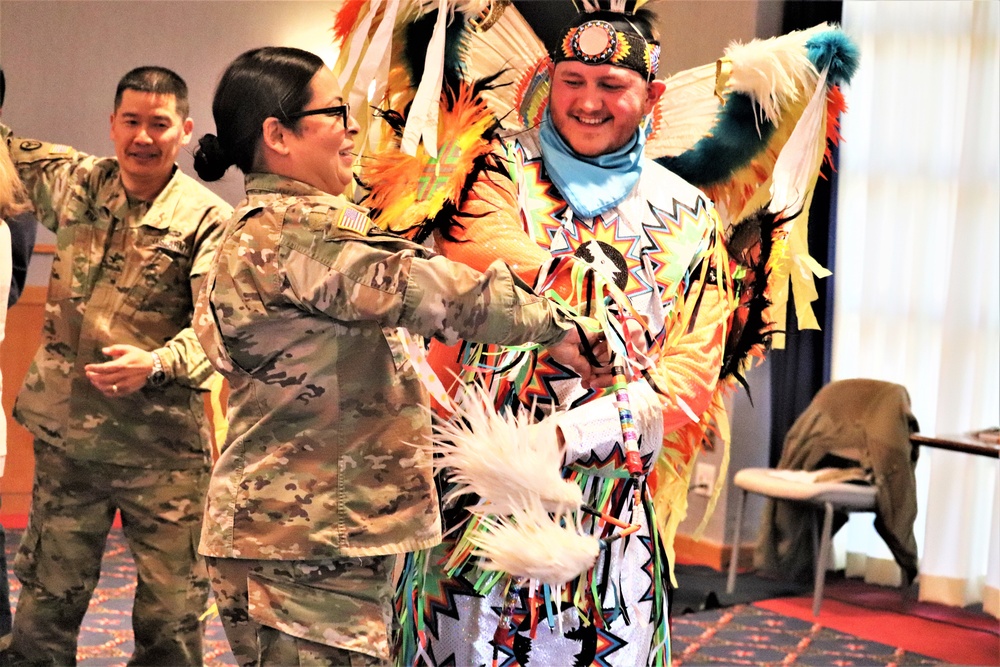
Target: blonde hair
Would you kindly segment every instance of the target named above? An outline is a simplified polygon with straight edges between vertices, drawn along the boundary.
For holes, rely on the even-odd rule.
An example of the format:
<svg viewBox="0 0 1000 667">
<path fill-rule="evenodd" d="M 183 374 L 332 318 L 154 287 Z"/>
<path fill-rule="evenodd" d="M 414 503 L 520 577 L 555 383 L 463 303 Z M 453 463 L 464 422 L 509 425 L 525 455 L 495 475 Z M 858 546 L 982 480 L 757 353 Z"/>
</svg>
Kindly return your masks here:
<svg viewBox="0 0 1000 667">
<path fill-rule="evenodd" d="M 29 209 L 30 205 L 25 188 L 10 157 L 6 142 L 0 141 L 0 219 L 12 216 Z"/>
</svg>

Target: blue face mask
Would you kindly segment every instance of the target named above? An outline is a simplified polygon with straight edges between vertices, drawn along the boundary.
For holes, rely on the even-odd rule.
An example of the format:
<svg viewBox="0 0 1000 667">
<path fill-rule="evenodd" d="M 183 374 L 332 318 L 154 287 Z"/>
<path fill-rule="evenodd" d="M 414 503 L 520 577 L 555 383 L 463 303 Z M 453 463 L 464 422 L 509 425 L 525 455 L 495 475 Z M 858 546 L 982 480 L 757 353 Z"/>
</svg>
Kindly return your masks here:
<svg viewBox="0 0 1000 667">
<path fill-rule="evenodd" d="M 645 124 L 638 129 L 632 139 L 616 151 L 595 157 L 580 156 L 571 149 L 554 128 L 549 110 L 545 109 L 539 133 L 544 164 L 549 176 L 576 214 L 584 218 L 591 218 L 612 208 L 624 200 L 637 183 L 641 172 L 641 161 L 646 139 Z"/>
</svg>

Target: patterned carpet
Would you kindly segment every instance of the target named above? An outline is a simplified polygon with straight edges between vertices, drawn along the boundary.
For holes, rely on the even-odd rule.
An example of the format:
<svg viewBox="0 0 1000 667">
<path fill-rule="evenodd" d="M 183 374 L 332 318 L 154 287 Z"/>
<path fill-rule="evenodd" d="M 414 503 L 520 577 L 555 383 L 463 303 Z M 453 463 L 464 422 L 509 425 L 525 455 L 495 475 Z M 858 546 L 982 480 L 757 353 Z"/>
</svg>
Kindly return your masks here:
<svg viewBox="0 0 1000 667">
<path fill-rule="evenodd" d="M 674 666 L 716 665 L 764 667 L 774 665 L 836 666 L 840 667 L 886 665 L 899 666 L 944 664 L 931 658 L 846 634 L 749 605 L 741 604 L 732 607 L 679 615 L 673 619 L 673 653 Z M 114 530 L 109 537 L 103 563 L 101 579 L 84 621 L 78 649 L 78 664 L 82 667 L 117 667 L 126 663 L 132 652 L 133 641 L 130 617 L 135 577 L 133 562 L 120 531 Z M 218 618 L 214 616 L 207 621 L 204 657 L 205 667 L 234 667 L 235 663 Z M 20 537 L 20 531 L 9 530 L 7 537 L 8 563 L 12 562 Z M 12 606 L 16 604 L 20 583 L 9 574 Z"/>
<path fill-rule="evenodd" d="M 115 667 L 125 664 L 133 651 L 133 636 L 131 622 L 131 611 L 134 593 L 135 573 L 133 561 L 121 532 L 115 529 L 110 535 L 105 549 L 101 578 L 84 619 L 77 652 L 79 667 Z M 218 617 L 214 616 L 207 621 L 204 648 L 204 663 L 206 667 L 232 667 L 236 665 Z M 16 607 L 20 584 L 9 570 L 20 539 L 20 531 L 8 530 L 6 543 L 12 608 Z"/>
<path fill-rule="evenodd" d="M 765 667 L 774 665 L 843 666 L 903 666 L 944 664 L 931 658 L 879 643 L 862 639 L 826 628 L 820 625 L 781 615 L 749 605 L 738 605 L 733 607 L 684 615 L 674 618 L 672 626 L 673 636 L 672 652 L 674 666 L 716 665 Z"/>
</svg>

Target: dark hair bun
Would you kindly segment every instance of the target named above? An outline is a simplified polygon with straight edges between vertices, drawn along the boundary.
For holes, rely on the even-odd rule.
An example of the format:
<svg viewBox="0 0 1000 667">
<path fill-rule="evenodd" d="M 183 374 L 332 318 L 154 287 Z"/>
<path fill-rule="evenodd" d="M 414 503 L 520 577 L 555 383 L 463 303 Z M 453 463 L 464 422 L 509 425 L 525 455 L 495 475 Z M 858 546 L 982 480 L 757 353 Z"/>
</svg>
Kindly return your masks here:
<svg viewBox="0 0 1000 667">
<path fill-rule="evenodd" d="M 221 145 L 216 135 L 209 133 L 204 135 L 199 139 L 198 146 L 194 154 L 194 168 L 200 178 L 208 182 L 219 180 L 234 162 Z"/>
</svg>

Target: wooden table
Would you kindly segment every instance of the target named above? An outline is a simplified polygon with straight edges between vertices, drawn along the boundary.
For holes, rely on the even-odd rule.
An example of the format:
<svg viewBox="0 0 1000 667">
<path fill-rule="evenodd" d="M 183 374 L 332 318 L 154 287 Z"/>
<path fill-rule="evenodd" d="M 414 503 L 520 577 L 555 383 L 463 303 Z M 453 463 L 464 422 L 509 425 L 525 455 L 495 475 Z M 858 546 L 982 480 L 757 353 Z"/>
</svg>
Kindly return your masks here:
<svg viewBox="0 0 1000 667">
<path fill-rule="evenodd" d="M 913 433 L 910 438 L 912 443 L 921 446 L 967 453 L 995 458 L 1000 458 L 1000 443 L 995 443 L 976 437 L 972 434 L 962 434 L 931 436 L 918 433 Z"/>
<path fill-rule="evenodd" d="M 959 516 L 961 522 L 975 521 L 978 529 L 994 534 L 1000 522 L 1000 491 L 992 480 L 987 492 L 992 498 L 981 498 L 977 490 L 974 500 L 966 494 L 971 491 L 955 480 L 976 479 L 969 468 L 981 469 L 986 466 L 989 478 L 996 474 L 996 466 L 1000 464 L 1000 444 L 976 436 L 976 431 L 966 433 L 928 436 L 916 432 L 910 436 L 912 445 L 952 451 L 975 456 L 993 458 L 995 462 L 969 460 L 965 457 L 926 457 L 931 459 L 930 501 L 924 510 L 926 538 L 920 548 L 919 573 L 920 591 L 918 597 L 919 601 L 939 603 L 951 606 L 963 606 L 970 601 L 962 590 L 956 590 L 953 584 L 959 584 L 971 574 L 957 561 L 967 557 L 974 543 L 970 534 L 962 531 L 951 532 Z M 991 536 L 983 546 L 986 553 L 984 563 L 1000 563 L 1000 541 Z M 952 535 L 955 540 L 942 540 L 929 537 L 943 534 Z M 995 580 L 987 579 L 991 588 L 996 586 Z M 998 615 L 994 608 L 990 613 Z"/>
</svg>

